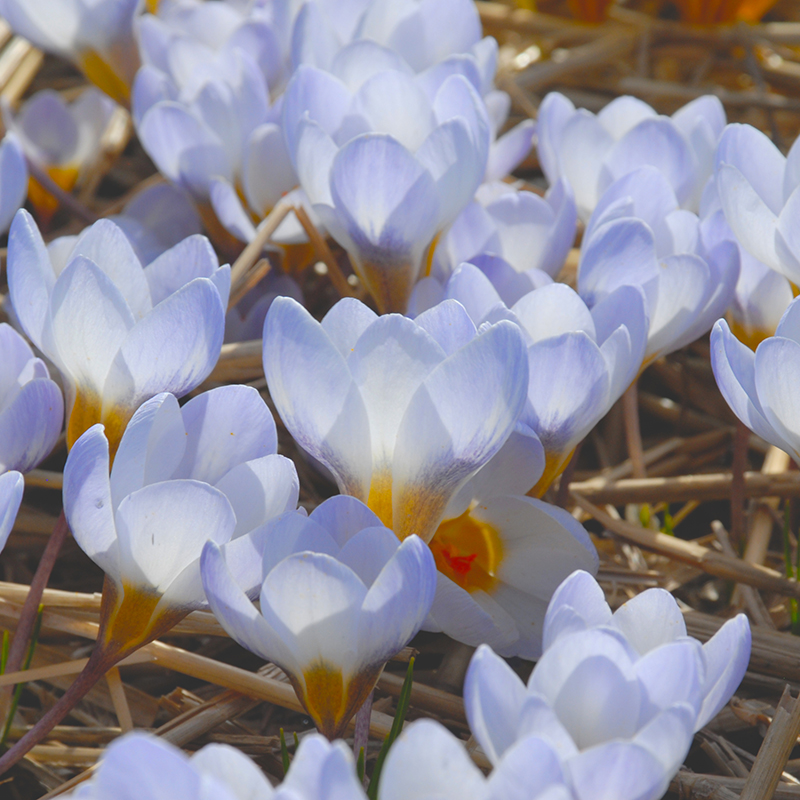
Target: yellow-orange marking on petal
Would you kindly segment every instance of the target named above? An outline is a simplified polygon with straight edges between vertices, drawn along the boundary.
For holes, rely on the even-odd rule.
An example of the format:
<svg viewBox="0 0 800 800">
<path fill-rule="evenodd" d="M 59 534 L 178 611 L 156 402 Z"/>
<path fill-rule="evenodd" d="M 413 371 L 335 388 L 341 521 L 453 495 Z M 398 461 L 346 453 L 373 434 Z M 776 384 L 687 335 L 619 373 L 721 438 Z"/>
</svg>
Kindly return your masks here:
<svg viewBox="0 0 800 800">
<path fill-rule="evenodd" d="M 497 572 L 503 559 L 503 543 L 496 529 L 487 523 L 474 518 L 468 510 L 459 517 L 444 521 L 439 527 L 429 545 L 439 571 L 459 586 L 469 592 L 480 590 L 491 592 L 497 581 Z"/>
<path fill-rule="evenodd" d="M 80 55 L 79 64 L 87 79 L 112 98 L 126 107 L 130 105 L 130 88 L 125 80 L 94 50 L 86 50 Z"/>
</svg>

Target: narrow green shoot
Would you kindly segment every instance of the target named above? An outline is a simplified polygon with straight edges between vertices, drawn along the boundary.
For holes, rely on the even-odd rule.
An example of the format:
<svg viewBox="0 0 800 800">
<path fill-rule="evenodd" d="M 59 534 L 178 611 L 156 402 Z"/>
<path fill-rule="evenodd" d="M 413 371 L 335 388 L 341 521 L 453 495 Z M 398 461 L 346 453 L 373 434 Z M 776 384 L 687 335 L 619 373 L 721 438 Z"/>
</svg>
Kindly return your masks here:
<svg viewBox="0 0 800 800">
<path fill-rule="evenodd" d="M 281 756 L 283 772 L 284 779 L 290 768 L 290 758 L 285 738 L 284 729 L 281 727 L 279 732 L 280 740 Z"/>
<path fill-rule="evenodd" d="M 397 701 L 397 707 L 392 727 L 379 752 L 367 791 L 370 800 L 376 800 L 382 767 L 389 750 L 402 730 L 410 702 L 411 690 L 413 682 L 413 671 L 415 659 L 411 656 L 408 666 L 404 683 Z"/>
<path fill-rule="evenodd" d="M 34 624 L 28 649 L 22 668 L 24 670 L 29 670 L 40 633 L 44 606 L 41 603 L 38 607 L 36 619 Z M 25 685 L 23 682 L 16 685 L 8 715 L 0 739 L 0 747 L 4 745 L 9 734 L 14 716 Z M 5 657 L 3 663 L 4 669 L 7 658 L 7 635 L 5 635 L 3 645 L 3 653 Z"/>
</svg>

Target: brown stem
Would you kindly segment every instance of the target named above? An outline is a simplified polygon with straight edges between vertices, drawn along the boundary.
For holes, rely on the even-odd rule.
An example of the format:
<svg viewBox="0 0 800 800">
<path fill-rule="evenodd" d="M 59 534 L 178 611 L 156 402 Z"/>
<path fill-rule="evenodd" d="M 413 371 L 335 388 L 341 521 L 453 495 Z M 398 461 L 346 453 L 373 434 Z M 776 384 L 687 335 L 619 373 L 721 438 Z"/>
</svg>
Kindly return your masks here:
<svg viewBox="0 0 800 800">
<path fill-rule="evenodd" d="M 11 643 L 5 671 L 9 673 L 18 671 L 21 666 L 36 619 L 40 602 L 60 550 L 70 530 L 62 510 L 42 555 L 22 608 L 14 637 Z M 0 690 L 0 709 L 3 709 L 2 718 L 6 715 L 13 686 Z"/>
<path fill-rule="evenodd" d="M 623 413 L 627 446 L 632 469 L 632 478 L 646 478 L 646 472 L 640 426 L 638 404 L 638 382 L 634 381 L 623 395 Z"/>
<path fill-rule="evenodd" d="M 0 758 L 0 776 L 20 760 L 37 744 L 42 741 L 87 693 L 106 672 L 126 655 L 96 647 L 84 669 L 59 700 L 39 721 Z"/>
</svg>

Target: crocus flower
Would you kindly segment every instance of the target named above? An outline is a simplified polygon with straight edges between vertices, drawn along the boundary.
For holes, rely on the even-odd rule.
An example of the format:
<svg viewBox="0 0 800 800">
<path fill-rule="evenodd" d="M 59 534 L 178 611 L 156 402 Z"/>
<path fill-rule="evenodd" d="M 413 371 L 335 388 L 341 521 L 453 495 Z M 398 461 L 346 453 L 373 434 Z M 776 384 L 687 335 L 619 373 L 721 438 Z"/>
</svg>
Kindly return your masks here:
<svg viewBox="0 0 800 800">
<path fill-rule="evenodd" d="M 341 741 L 330 744 L 322 736 L 311 734 L 303 737 L 282 784 L 274 789 L 259 768 L 236 748 L 220 744 L 206 745 L 190 756 L 161 738 L 148 733 L 134 731 L 115 740 L 105 749 L 97 768 L 91 778 L 65 797 L 81 800 L 161 800 L 166 786 L 173 800 L 332 800 L 337 797 L 363 800 L 367 798 L 357 777 L 351 750 Z"/>
<path fill-rule="evenodd" d="M 566 180 L 560 178 L 548 191 L 544 198 L 527 191 L 516 192 L 506 184 L 501 184 L 508 189 L 499 194 L 492 194 L 482 203 L 474 200 L 459 215 L 451 227 L 437 244 L 434 256 L 433 275 L 444 281 L 463 262 L 473 262 L 476 257 L 490 255 L 500 257 L 521 274 L 534 270 L 542 271 L 554 278 L 561 269 L 575 238 L 576 212 L 572 192 Z"/>
<path fill-rule="evenodd" d="M 13 470 L 0 474 L 0 552 L 4 547 L 13 527 L 22 499 L 24 487 L 24 477 L 18 472 Z"/>
<path fill-rule="evenodd" d="M 319 323 L 296 301 L 281 297 L 274 301 L 265 321 L 263 358 L 270 394 L 284 422 L 300 446 L 332 472 L 341 492 L 362 499 L 401 540 L 414 533 L 429 542 L 453 493 L 499 450 L 513 429 L 523 405 L 528 382 L 525 350 L 519 328 L 505 321 L 478 331 L 460 304 L 443 303 L 413 321 L 397 314 L 380 317 L 355 299 L 342 299 Z"/>
<path fill-rule="evenodd" d="M 420 627 L 430 609 L 436 589 L 436 569 L 429 548 L 414 534 L 400 543 L 391 531 L 374 523 L 378 520 L 357 500 L 340 496 L 320 505 L 308 518 L 298 513 L 281 516 L 262 540 L 264 581 L 260 592 L 260 612 L 255 608 L 229 570 L 221 550 L 210 541 L 203 551 L 201 566 L 203 584 L 212 610 L 230 635 L 244 647 L 281 667 L 289 676 L 298 697 L 322 733 L 331 740 L 342 735 L 348 722 L 372 691 L 386 661 L 406 645 Z"/>
<path fill-rule="evenodd" d="M 18 333 L 6 323 L 0 323 L 0 473 L 9 470 L 30 471 L 50 453 L 60 434 L 64 415 L 61 391 L 50 377 L 46 366 L 42 360 L 36 357 L 30 347 Z"/>
<path fill-rule="evenodd" d="M 786 158 L 763 133 L 749 125 L 733 124 L 725 128 L 715 155 L 714 170 L 717 188 L 727 221 L 743 248 L 760 261 L 795 282 L 800 281 L 800 240 L 797 221 L 800 214 L 800 172 L 796 166 L 800 161 L 800 146 L 797 139 Z"/>
<path fill-rule="evenodd" d="M 453 56 L 471 53 L 480 46 L 482 33 L 480 20 L 475 5 L 468 0 L 402 0 L 398 2 L 383 0 L 358 0 L 344 6 L 334 0 L 313 0 L 305 3 L 297 16 L 292 35 L 292 59 L 295 66 L 307 64 L 330 70 L 334 56 L 356 39 L 371 40 L 397 53 L 413 71 L 421 72 Z"/>
<path fill-rule="evenodd" d="M 679 349 L 705 333 L 732 303 L 739 274 L 738 248 L 729 240 L 710 241 L 707 249 L 701 235 L 700 222 L 696 215 L 678 207 L 677 199 L 665 176 L 651 166 L 644 166 L 614 182 L 604 194 L 588 223 L 582 246 L 578 274 L 578 292 L 591 308 L 621 286 L 638 286 L 645 292 L 649 322 L 644 367 L 659 357 Z M 624 320 L 627 314 L 625 307 L 619 307 L 618 312 Z"/>
<path fill-rule="evenodd" d="M 9 132 L 0 141 L 0 233 L 5 233 L 8 229 L 14 216 L 25 201 L 28 190 L 28 170 L 23 150 L 17 137 Z"/>
<path fill-rule="evenodd" d="M 125 105 L 130 97 L 130 87 L 139 64 L 138 52 L 133 36 L 133 22 L 140 0 L 77 0 L 67 3 L 53 3 L 49 0 L 0 0 L 0 15 L 7 20 L 12 29 L 41 49 L 68 59 L 81 69 L 88 79 L 113 99 Z"/>
<path fill-rule="evenodd" d="M 464 699 L 471 731 L 492 763 L 501 764 L 518 741 L 534 736 L 543 739 L 559 755 L 567 784 L 577 800 L 595 800 L 599 797 L 617 800 L 659 800 L 690 748 L 701 699 L 704 668 L 701 645 L 692 639 L 669 642 L 640 657 L 625 639 L 616 632 L 599 627 L 559 637 L 536 664 L 526 686 L 516 673 L 485 644 L 474 655 L 466 676 Z"/>
<path fill-rule="evenodd" d="M 619 632 L 641 657 L 667 644 L 688 639 L 684 617 L 670 592 L 657 588 L 649 589 L 629 600 L 612 613 L 601 588 L 593 577 L 584 571 L 575 571 L 554 593 L 545 618 L 544 645 L 546 651 L 562 636 L 599 627 L 609 628 Z M 726 622 L 702 648 L 705 670 L 705 679 L 702 685 L 702 702 L 695 726 L 696 731 L 708 724 L 729 700 L 743 678 L 749 662 L 751 639 L 749 622 L 743 613 Z"/>
<path fill-rule="evenodd" d="M 164 390 L 182 396 L 198 385 L 211 372 L 220 352 L 230 278 L 229 267 L 219 267 L 216 256 L 204 237 L 189 237 L 143 269 L 124 233 L 111 222 L 103 219 L 87 229 L 74 246 L 62 270 L 54 266 L 34 221 L 26 211 L 17 213 L 9 238 L 8 270 L 9 292 L 14 310 L 28 337 L 61 371 L 67 402 L 67 440 L 70 447 L 87 428 L 99 421 L 105 425 L 113 453 L 128 420 L 143 401 Z"/>
<path fill-rule="evenodd" d="M 106 572 L 107 582 L 102 646 L 113 651 L 130 650 L 153 638 L 205 602 L 199 574 L 199 559 L 204 543 L 211 540 L 238 555 L 234 571 L 249 592 L 258 585 L 261 574 L 249 535 L 270 519 L 296 507 L 299 486 L 292 462 L 277 454 L 276 428 L 267 407 L 254 388 L 228 385 L 197 396 L 180 409 L 173 395 L 159 394 L 138 408 L 123 436 L 109 476 L 109 446 L 101 424 L 90 428 L 72 448 L 64 472 L 64 500 L 66 517 L 80 547 Z"/>
<path fill-rule="evenodd" d="M 797 408 L 798 387 L 796 377 L 800 368 L 800 338 L 798 331 L 800 316 L 800 305 L 796 298 L 788 307 L 778 325 L 774 335 L 761 342 L 754 352 L 736 338 L 725 320 L 718 320 L 711 333 L 711 362 L 715 378 L 722 394 L 735 414 L 747 427 L 772 444 L 788 453 L 800 464 L 800 432 Z"/>
<path fill-rule="evenodd" d="M 449 278 L 443 296 L 463 304 L 476 326 L 503 318 L 514 321 L 523 332 L 528 351 L 529 375 L 526 405 L 518 420 L 535 433 L 544 448 L 546 462 L 542 472 L 527 474 L 528 484 L 518 467 L 512 480 L 524 482 L 517 491 L 541 495 L 566 466 L 575 447 L 607 412 L 635 378 L 640 368 L 647 343 L 648 320 L 644 292 L 636 286 L 619 286 L 592 309 L 568 286 L 554 283 L 526 293 L 509 308 L 503 301 L 485 273 L 470 264 L 464 264 Z"/>
<path fill-rule="evenodd" d="M 378 795 L 379 800 L 428 800 L 433 797 L 443 800 L 572 800 L 573 795 L 565 784 L 560 760 L 552 748 L 543 740 L 533 737 L 519 741 L 511 747 L 487 778 L 471 760 L 463 743 L 440 724 L 432 720 L 422 719 L 409 724 L 391 748 L 382 769 Z"/>
<path fill-rule="evenodd" d="M 697 209 L 703 188 L 712 170 L 714 149 L 725 124 L 725 113 L 719 98 L 709 95 L 698 98 L 680 109 L 671 117 L 660 116 L 647 104 L 631 96 L 617 97 L 595 116 L 584 109 L 578 109 L 563 95 L 554 92 L 547 95 L 540 106 L 538 118 L 538 152 L 543 171 L 552 185 L 561 175 L 568 180 L 574 192 L 579 215 L 586 222 L 604 191 L 615 181 L 637 168 L 648 165 L 658 169 L 669 182 L 681 207 Z"/>
<path fill-rule="evenodd" d="M 253 219 L 263 219 L 282 196 L 297 186 L 297 179 L 287 153 L 280 118 L 281 102 L 271 105 L 267 83 L 257 63 L 247 51 L 234 47 L 219 52 L 206 60 L 196 61 L 187 57 L 183 84 L 155 64 L 147 64 L 139 71 L 134 89 L 133 110 L 140 141 L 162 174 L 191 195 L 209 230 L 222 226 L 238 239 L 249 240 L 256 234 Z M 274 235 L 275 240 L 294 241 L 300 234 L 299 224 L 293 216 Z M 180 48 L 173 62 L 184 56 Z"/>
<path fill-rule="evenodd" d="M 482 180 L 487 163 L 490 134 L 487 112 L 472 84 L 460 74 L 443 75 L 431 83 L 413 75 L 396 54 L 367 41 L 354 43 L 338 54 L 329 73 L 306 65 L 297 70 L 285 93 L 283 122 L 288 148 L 302 187 L 324 227 L 347 250 L 354 268 L 382 311 L 405 311 L 409 295 L 435 240 L 469 202 Z"/>
<path fill-rule="evenodd" d="M 173 80 L 180 87 L 191 81 L 193 69 L 201 65 L 211 63 L 220 52 L 226 53 L 236 49 L 246 52 L 260 68 L 268 85 L 273 92 L 280 87 L 287 64 L 290 38 L 290 11 L 286 2 L 233 3 L 214 0 L 203 2 L 196 0 L 160 0 L 156 13 L 144 13 L 137 21 L 138 41 L 143 64 L 153 66 Z"/>
<path fill-rule="evenodd" d="M 66 103 L 58 92 L 48 89 L 38 92 L 25 102 L 16 115 L 5 103 L 2 108 L 5 127 L 15 133 L 28 157 L 47 173 L 55 183 L 67 192 L 71 191 L 87 168 L 91 166 L 100 151 L 101 139 L 116 108 L 116 104 L 101 92 L 90 87 L 70 103 Z M 30 180 L 30 199 L 43 219 L 49 220 L 58 207 L 58 201 L 34 179 Z"/>
<path fill-rule="evenodd" d="M 734 335 L 754 350 L 761 341 L 773 335 L 780 320 L 794 296 L 791 284 L 786 277 L 759 261 L 741 246 L 726 221 L 713 179 L 704 192 L 700 233 L 706 250 L 710 250 L 719 242 L 726 240 L 734 243 L 739 253 L 740 271 L 728 315 Z"/>
</svg>

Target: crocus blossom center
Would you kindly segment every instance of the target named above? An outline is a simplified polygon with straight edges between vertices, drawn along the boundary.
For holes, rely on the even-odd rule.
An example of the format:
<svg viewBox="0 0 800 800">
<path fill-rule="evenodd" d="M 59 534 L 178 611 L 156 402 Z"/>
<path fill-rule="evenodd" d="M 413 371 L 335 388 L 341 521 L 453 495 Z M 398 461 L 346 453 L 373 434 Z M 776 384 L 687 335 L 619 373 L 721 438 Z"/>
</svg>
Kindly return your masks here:
<svg viewBox="0 0 800 800">
<path fill-rule="evenodd" d="M 361 671 L 345 682 L 341 669 L 337 666 L 325 661 L 318 661 L 302 672 L 305 687 L 298 687 L 293 679 L 298 696 L 320 731 L 331 740 L 342 737 L 347 724 L 372 690 L 382 670 L 383 663 L 374 668 Z"/>
<path fill-rule="evenodd" d="M 497 580 L 496 575 L 503 558 L 503 548 L 501 539 L 496 530 L 489 524 L 476 519 L 467 511 L 459 517 L 444 521 L 439 527 L 430 544 L 438 570 L 463 589 L 469 592 L 480 590 L 490 592 L 494 587 Z"/>
<path fill-rule="evenodd" d="M 94 424 L 101 423 L 105 426 L 105 434 L 109 444 L 109 455 L 112 463 L 125 429 L 135 409 L 116 407 L 104 413 L 102 407 L 102 399 L 95 391 L 86 391 L 79 389 L 69 419 L 67 427 L 67 445 L 70 450 L 80 436 Z"/>
<path fill-rule="evenodd" d="M 49 220 L 58 208 L 60 202 L 38 182 L 37 178 L 29 177 L 28 189 L 29 199 L 41 216 L 45 217 Z M 78 167 L 71 165 L 51 166 L 47 168 L 47 174 L 58 186 L 69 193 L 76 184 L 79 173 Z"/>
</svg>

